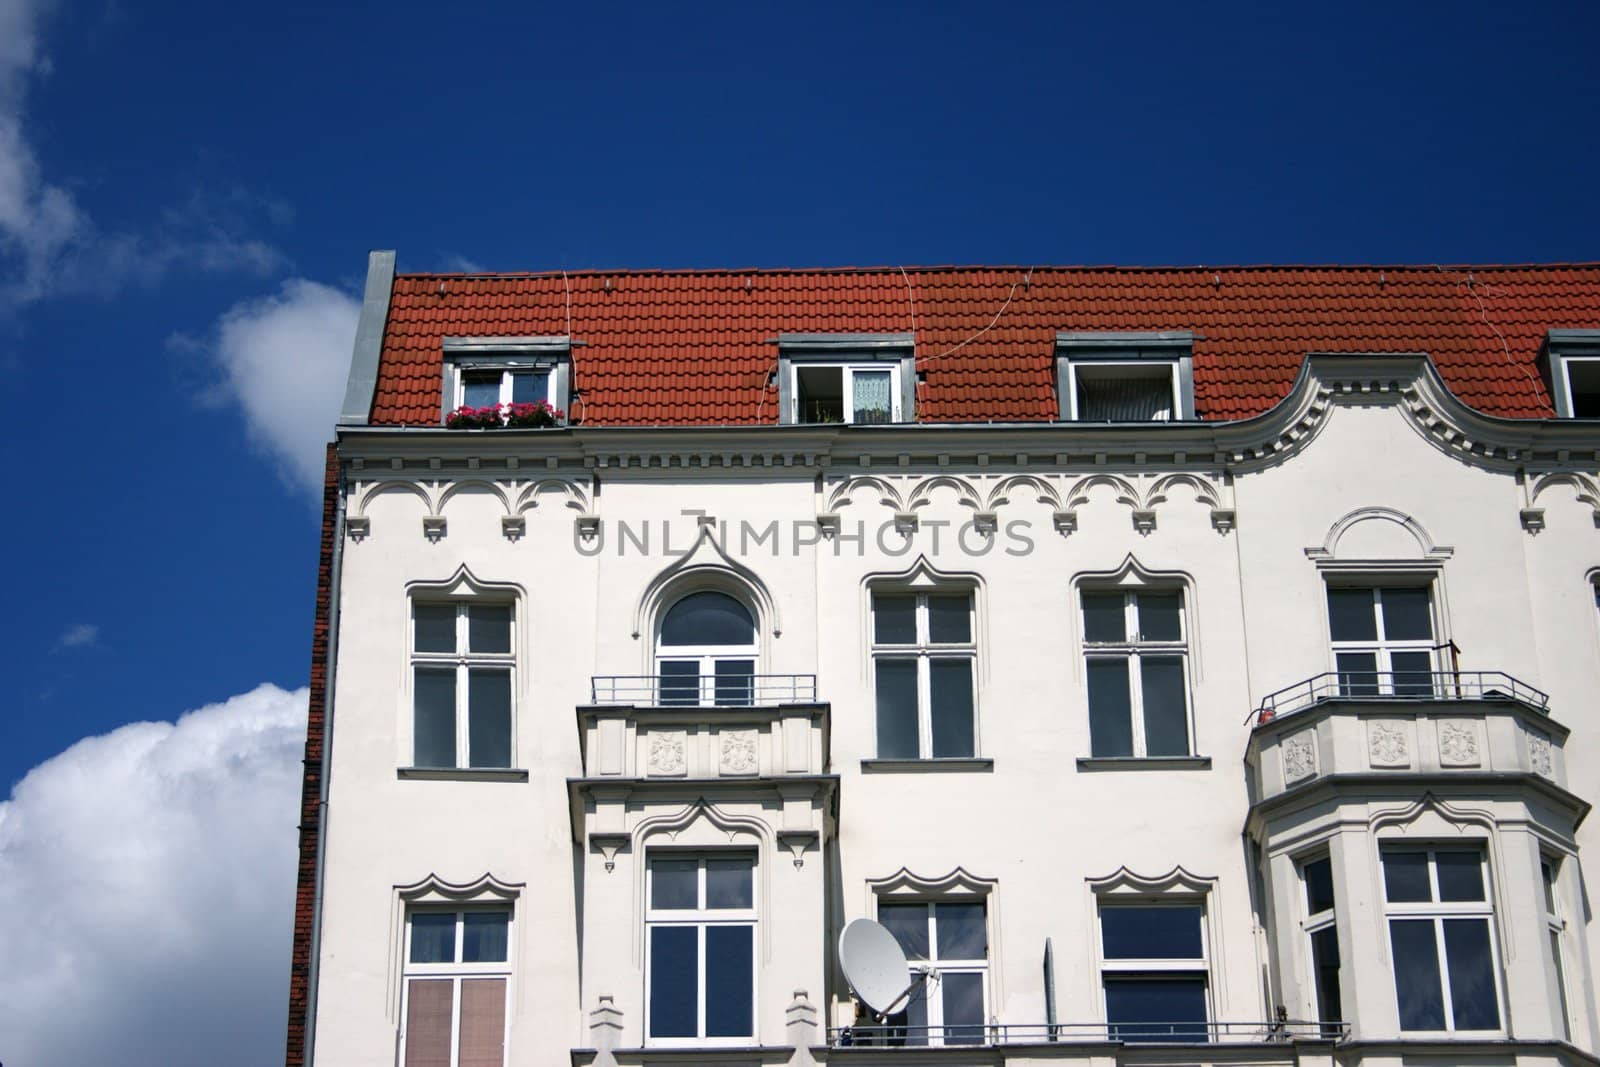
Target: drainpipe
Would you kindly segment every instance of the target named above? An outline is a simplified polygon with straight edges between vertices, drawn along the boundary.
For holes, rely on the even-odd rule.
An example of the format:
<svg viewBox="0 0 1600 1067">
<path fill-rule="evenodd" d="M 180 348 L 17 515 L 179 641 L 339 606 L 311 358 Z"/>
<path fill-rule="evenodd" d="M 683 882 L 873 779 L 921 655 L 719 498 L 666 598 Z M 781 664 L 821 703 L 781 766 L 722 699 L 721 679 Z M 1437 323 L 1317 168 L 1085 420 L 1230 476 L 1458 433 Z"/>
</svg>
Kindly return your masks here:
<svg viewBox="0 0 1600 1067">
<path fill-rule="evenodd" d="M 317 852 L 315 861 L 313 911 L 309 951 L 304 1065 L 310 1067 L 314 1065 L 318 994 L 321 928 L 328 815 L 328 800 L 334 718 L 342 559 L 345 536 L 346 499 L 344 469 L 340 461 L 330 573 L 328 638 L 320 783 L 319 787 Z"/>
</svg>

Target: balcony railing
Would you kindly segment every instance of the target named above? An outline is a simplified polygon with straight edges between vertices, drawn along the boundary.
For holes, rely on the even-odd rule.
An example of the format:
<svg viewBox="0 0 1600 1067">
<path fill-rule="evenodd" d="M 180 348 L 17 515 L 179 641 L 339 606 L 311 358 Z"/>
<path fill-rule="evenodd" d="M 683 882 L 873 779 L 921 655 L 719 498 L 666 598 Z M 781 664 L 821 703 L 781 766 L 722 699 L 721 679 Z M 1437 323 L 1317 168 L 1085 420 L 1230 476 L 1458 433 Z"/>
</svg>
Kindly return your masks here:
<svg viewBox="0 0 1600 1067">
<path fill-rule="evenodd" d="M 753 707 L 816 702 L 816 676 L 812 675 L 721 674 L 693 676 L 592 676 L 592 703 L 596 705 L 614 705 L 650 707 Z"/>
<path fill-rule="evenodd" d="M 861 1047 L 990 1046 L 995 1045 L 1088 1042 L 1150 1043 L 1199 1045 L 1216 1043 L 1283 1042 L 1294 1040 L 1341 1040 L 1348 1036 L 1348 1023 L 1325 1021 L 1233 1022 L 1187 1022 L 993 1024 L 939 1026 L 871 1025 L 831 1028 L 826 1033 L 831 1048 Z"/>
<path fill-rule="evenodd" d="M 1400 671 L 1390 672 L 1337 671 L 1323 673 L 1267 695 L 1249 719 L 1259 725 L 1330 700 L 1387 702 L 1404 701 L 1467 701 L 1512 700 L 1540 711 L 1548 711 L 1548 694 L 1504 672 L 1486 671 L 1456 671 L 1440 672 Z"/>
</svg>

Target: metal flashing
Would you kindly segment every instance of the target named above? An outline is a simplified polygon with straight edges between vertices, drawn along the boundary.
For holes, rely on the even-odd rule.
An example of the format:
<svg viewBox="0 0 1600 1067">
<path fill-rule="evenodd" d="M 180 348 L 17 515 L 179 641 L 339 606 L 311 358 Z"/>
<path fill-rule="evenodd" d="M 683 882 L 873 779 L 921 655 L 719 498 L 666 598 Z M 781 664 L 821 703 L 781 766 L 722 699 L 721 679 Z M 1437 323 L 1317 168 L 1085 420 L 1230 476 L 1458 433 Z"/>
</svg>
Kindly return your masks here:
<svg viewBox="0 0 1600 1067">
<path fill-rule="evenodd" d="M 829 350 L 834 349 L 857 350 L 875 348 L 902 348 L 913 347 L 915 342 L 914 333 L 781 333 L 775 338 L 769 339 L 765 343 L 778 345 L 784 348 L 817 349 Z"/>
<path fill-rule="evenodd" d="M 539 351 L 558 352 L 565 351 L 582 342 L 574 342 L 570 335 L 554 336 L 517 336 L 443 337 L 442 342 L 443 351 L 447 357 L 457 353 L 475 353 L 521 351 Z"/>
<path fill-rule="evenodd" d="M 369 253 L 369 263 L 364 295 L 357 326 L 345 396 L 338 420 L 338 425 L 367 425 L 371 413 L 377 381 L 380 355 L 389 309 L 395 271 L 396 252 L 392 250 L 374 250 Z"/>
<path fill-rule="evenodd" d="M 1106 332 L 1084 331 L 1060 331 L 1056 333 L 1056 346 L 1061 347 L 1111 348 L 1119 347 L 1144 348 L 1161 346 L 1178 347 L 1191 345 L 1195 339 L 1205 339 L 1191 330 L 1178 331 L 1116 331 Z"/>
</svg>

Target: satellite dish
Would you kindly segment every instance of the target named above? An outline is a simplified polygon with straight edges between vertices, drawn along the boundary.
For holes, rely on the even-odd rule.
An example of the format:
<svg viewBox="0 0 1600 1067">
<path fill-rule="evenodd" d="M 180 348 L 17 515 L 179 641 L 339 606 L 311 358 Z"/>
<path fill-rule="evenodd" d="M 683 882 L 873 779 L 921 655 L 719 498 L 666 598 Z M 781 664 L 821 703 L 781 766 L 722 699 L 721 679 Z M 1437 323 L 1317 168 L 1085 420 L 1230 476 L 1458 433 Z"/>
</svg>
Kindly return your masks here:
<svg viewBox="0 0 1600 1067">
<path fill-rule="evenodd" d="M 914 985 L 906 958 L 894 936 L 883 926 L 869 919 L 859 918 L 848 924 L 839 936 L 838 959 L 849 986 L 866 1006 L 877 1015 L 886 1015 L 901 1002 Z"/>
</svg>

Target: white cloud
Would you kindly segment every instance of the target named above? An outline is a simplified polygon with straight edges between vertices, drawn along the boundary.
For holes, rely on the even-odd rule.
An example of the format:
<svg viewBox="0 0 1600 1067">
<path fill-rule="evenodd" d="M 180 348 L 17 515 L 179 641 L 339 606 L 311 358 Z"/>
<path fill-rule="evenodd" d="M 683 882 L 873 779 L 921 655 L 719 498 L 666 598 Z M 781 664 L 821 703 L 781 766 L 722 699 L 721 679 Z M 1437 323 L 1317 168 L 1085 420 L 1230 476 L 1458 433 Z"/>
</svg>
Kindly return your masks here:
<svg viewBox="0 0 1600 1067">
<path fill-rule="evenodd" d="M 266 686 L 183 715 L 176 723 L 136 723 L 82 741 L 30 771 L 0 807 L 0 1058 L 19 1067 L 69 1067 L 111 1063 L 142 1067 L 265 1067 L 282 1063 L 296 863 L 296 828 L 307 695 Z"/>
<path fill-rule="evenodd" d="M 286 259 L 275 247 L 251 235 L 249 223 L 255 214 L 277 223 L 289 217 L 284 204 L 260 198 L 256 211 L 246 214 L 237 210 L 241 194 L 198 193 L 186 203 L 163 212 L 157 222 L 136 232 L 109 232 L 98 226 L 64 183 L 47 179 L 26 133 L 27 99 L 32 82 L 49 73 L 51 65 L 41 49 L 40 28 L 54 5 L 53 0 L 0 0 L 0 311 L 12 310 L 48 296 L 76 293 L 109 294 L 129 284 L 152 284 L 177 268 L 200 273 L 237 272 L 263 274 L 283 268 Z"/>
<path fill-rule="evenodd" d="M 94 645 L 98 642 L 99 632 L 99 625 L 84 623 L 72 624 L 60 635 L 55 646 L 57 650 L 90 646 Z"/>
<path fill-rule="evenodd" d="M 320 495 L 325 461 L 324 446 L 331 438 L 345 389 L 360 303 L 340 290 L 298 277 L 285 282 L 276 294 L 239 303 L 220 316 L 212 337 L 204 341 L 181 335 L 170 339 L 174 348 L 207 350 L 224 376 L 213 398 L 233 402 L 243 409 L 252 439 L 275 460 L 288 483 Z"/>
<path fill-rule="evenodd" d="M 443 271 L 470 274 L 478 274 L 485 273 L 486 269 L 479 263 L 467 257 L 454 253 L 444 255 Z"/>
</svg>

